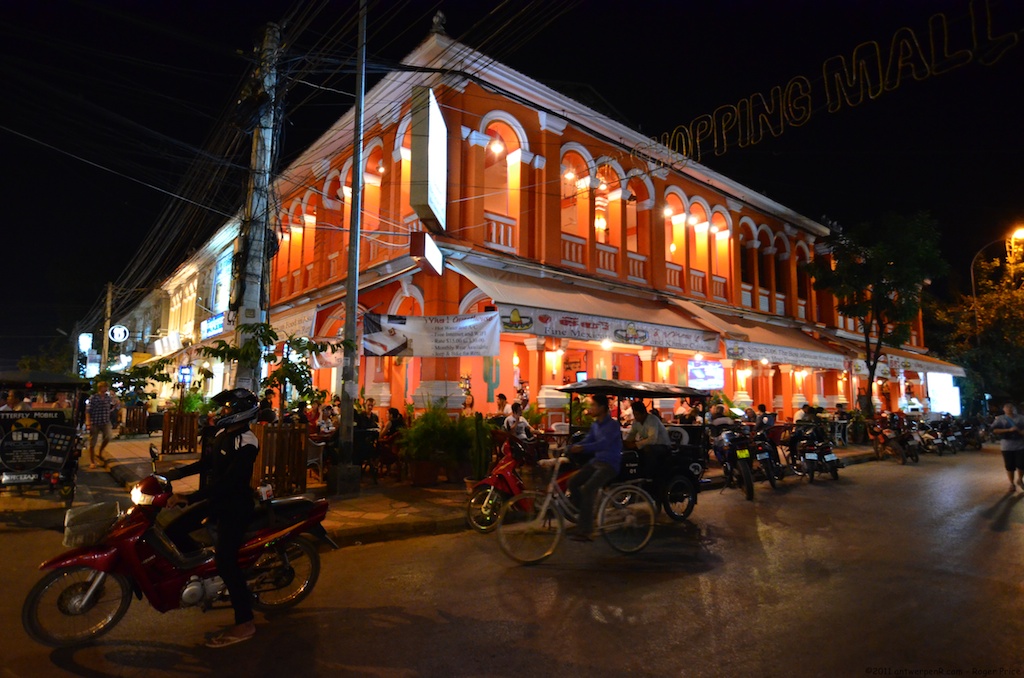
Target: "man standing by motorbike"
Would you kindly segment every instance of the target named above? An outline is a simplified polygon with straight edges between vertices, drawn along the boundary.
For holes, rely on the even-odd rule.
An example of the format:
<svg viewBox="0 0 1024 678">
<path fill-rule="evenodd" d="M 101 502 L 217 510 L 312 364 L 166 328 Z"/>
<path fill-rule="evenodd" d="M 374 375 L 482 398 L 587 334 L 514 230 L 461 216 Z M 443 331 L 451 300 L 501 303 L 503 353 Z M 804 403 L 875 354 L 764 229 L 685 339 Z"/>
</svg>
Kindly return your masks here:
<svg viewBox="0 0 1024 678">
<path fill-rule="evenodd" d="M 224 647 L 250 639 L 256 634 L 250 592 L 238 561 L 238 554 L 254 509 L 254 501 L 250 483 L 258 450 L 258 441 L 249 428 L 259 412 L 259 402 L 256 395 L 245 389 L 232 389 L 219 394 L 211 400 L 221 406 L 221 415 L 214 425 L 216 433 L 212 443 L 198 462 L 170 472 L 165 477 L 172 480 L 200 473 L 201 477 L 199 490 L 189 495 L 172 495 L 167 505 L 194 504 L 205 500 L 204 508 L 188 512 L 188 523 L 198 525 L 197 520 L 209 516 L 216 524 L 215 564 L 229 592 L 236 624 L 209 640 L 208 647 Z"/>
<path fill-rule="evenodd" d="M 576 526 L 568 531 L 570 538 L 579 541 L 590 541 L 593 528 L 593 511 L 595 498 L 598 490 L 618 475 L 621 466 L 622 446 L 622 436 L 618 421 L 609 415 L 609 405 L 607 396 L 593 396 L 589 412 L 594 420 L 586 436 L 581 442 L 570 447 L 569 451 L 573 453 L 591 453 L 595 456 L 569 480 L 568 488 L 579 509 L 579 520 Z"/>
</svg>

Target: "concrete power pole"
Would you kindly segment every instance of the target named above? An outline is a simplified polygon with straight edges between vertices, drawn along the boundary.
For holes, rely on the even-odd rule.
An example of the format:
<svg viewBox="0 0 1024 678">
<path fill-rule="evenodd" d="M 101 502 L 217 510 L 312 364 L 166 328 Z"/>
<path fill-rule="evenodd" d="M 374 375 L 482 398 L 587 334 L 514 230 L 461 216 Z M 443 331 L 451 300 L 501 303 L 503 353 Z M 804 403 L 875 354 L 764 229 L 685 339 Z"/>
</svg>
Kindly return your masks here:
<svg viewBox="0 0 1024 678">
<path fill-rule="evenodd" d="M 102 345 L 102 353 L 100 361 L 100 371 L 106 371 L 109 366 L 109 338 L 111 323 L 112 308 L 113 286 L 113 282 L 108 282 L 106 297 Z"/>
<path fill-rule="evenodd" d="M 267 322 L 268 288 L 269 283 L 267 250 L 272 204 L 270 197 L 270 181 L 279 121 L 276 98 L 277 82 L 277 64 L 280 40 L 280 28 L 272 23 L 267 26 L 261 49 L 257 74 L 260 89 L 252 94 L 259 104 L 257 125 L 253 131 L 250 174 L 247 197 L 244 207 L 236 261 L 235 292 L 232 298 L 232 309 L 237 311 L 238 325 Z M 239 364 L 235 378 L 235 386 L 256 391 L 259 385 L 260 369 L 258 365 L 252 368 Z M 239 329 L 236 333 L 236 346 L 240 346 L 251 336 Z"/>
<path fill-rule="evenodd" d="M 345 318 L 343 333 L 345 344 L 342 371 L 343 387 L 341 397 L 341 421 L 340 440 L 344 458 L 351 461 L 353 449 L 354 403 L 358 394 L 359 366 L 359 348 L 356 344 L 357 335 L 356 328 L 358 300 L 360 243 L 363 177 L 363 146 L 365 69 L 367 0 L 360 0 L 357 48 L 355 116 L 353 138 L 352 203 L 349 230 L 348 268 L 346 281 Z"/>
</svg>

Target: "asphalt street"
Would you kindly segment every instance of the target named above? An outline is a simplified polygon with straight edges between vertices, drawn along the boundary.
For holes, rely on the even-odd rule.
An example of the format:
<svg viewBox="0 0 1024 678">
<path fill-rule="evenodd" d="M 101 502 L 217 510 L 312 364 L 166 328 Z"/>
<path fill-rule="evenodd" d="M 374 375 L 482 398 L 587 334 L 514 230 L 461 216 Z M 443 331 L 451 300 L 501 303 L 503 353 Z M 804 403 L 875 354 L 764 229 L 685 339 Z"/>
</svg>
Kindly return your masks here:
<svg viewBox="0 0 1024 678">
<path fill-rule="evenodd" d="M 2 565 L 0 571 L 10 595 L 0 602 L 0 660 L 4 676 L 306 675 L 311 676 L 748 676 L 1021 675 L 1024 671 L 1021 564 L 1024 541 L 1024 492 L 1008 494 L 998 452 L 988 446 L 985 452 L 923 458 L 919 466 L 869 462 L 842 470 L 840 481 L 787 479 L 776 492 L 761 482 L 753 502 L 745 502 L 737 489 L 704 493 L 688 524 L 660 523 L 653 542 L 640 555 L 620 556 L 603 543 L 565 542 L 547 562 L 533 568 L 516 565 L 502 554 L 494 536 L 465 533 L 357 546 L 323 554 L 323 574 L 312 597 L 291 611 L 272 618 L 258 616 L 258 640 L 218 651 L 202 647 L 205 635 L 230 622 L 229 611 L 158 613 L 136 600 L 120 626 L 91 647 L 55 651 L 33 644 L 20 628 L 20 606 L 38 573 L 35 564 L 60 550 L 60 533 L 46 529 L 47 507 L 9 506 L 16 498 L 0 497 Z"/>
</svg>

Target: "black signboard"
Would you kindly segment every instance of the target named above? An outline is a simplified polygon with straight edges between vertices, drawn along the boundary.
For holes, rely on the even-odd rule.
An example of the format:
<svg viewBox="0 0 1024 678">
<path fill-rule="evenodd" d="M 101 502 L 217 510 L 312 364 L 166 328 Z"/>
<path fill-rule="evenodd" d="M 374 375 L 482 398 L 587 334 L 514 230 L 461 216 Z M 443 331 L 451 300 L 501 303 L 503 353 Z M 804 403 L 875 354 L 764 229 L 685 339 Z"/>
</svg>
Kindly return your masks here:
<svg viewBox="0 0 1024 678">
<path fill-rule="evenodd" d="M 75 434 L 74 428 L 67 425 L 67 420 L 63 411 L 47 411 L 0 412 L 0 465 L 5 470 L 17 472 L 33 471 L 38 468 L 60 469 L 64 464 L 72 448 Z"/>
</svg>

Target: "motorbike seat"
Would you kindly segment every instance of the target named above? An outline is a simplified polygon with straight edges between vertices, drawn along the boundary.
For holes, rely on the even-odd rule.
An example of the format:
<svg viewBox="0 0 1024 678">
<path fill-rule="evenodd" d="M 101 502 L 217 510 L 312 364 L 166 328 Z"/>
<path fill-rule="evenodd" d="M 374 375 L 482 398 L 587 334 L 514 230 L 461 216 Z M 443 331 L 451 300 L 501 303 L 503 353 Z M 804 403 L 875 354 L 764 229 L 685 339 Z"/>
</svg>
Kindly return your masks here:
<svg viewBox="0 0 1024 678">
<path fill-rule="evenodd" d="M 256 509 L 248 527 L 248 532 L 258 531 L 274 524 L 278 524 L 294 522 L 296 518 L 308 514 L 314 505 L 313 500 L 300 496 L 293 496 L 262 502 Z"/>
</svg>

